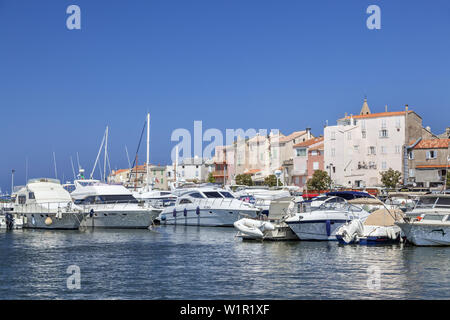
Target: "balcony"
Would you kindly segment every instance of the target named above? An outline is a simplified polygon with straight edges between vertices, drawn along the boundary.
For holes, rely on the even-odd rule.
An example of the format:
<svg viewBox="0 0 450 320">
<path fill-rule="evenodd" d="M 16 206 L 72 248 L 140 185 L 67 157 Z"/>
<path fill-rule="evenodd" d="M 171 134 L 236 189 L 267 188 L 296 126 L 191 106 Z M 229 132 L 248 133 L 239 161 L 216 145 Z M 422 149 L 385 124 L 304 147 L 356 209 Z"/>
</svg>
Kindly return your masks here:
<svg viewBox="0 0 450 320">
<path fill-rule="evenodd" d="M 224 177 L 224 170 L 215 170 L 217 171 L 213 171 L 212 174 L 213 177 Z"/>
</svg>

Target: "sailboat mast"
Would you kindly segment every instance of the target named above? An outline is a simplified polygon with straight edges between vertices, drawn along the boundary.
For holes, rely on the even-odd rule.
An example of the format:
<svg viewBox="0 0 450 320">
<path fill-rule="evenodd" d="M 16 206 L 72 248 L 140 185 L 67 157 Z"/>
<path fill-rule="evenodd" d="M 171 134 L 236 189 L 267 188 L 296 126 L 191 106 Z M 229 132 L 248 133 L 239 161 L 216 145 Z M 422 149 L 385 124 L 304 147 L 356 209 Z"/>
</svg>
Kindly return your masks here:
<svg viewBox="0 0 450 320">
<path fill-rule="evenodd" d="M 103 176 L 104 182 L 107 182 L 106 175 L 106 168 L 107 154 L 108 136 L 108 132 L 109 128 L 107 125 L 105 135 L 105 146 L 104 153 L 105 151 L 104 158 L 104 169 Z"/>
<path fill-rule="evenodd" d="M 148 192 L 149 190 L 149 148 L 150 130 L 150 113 L 148 113 L 147 116 L 147 145 L 146 164 L 146 174 L 147 178 L 146 181 L 147 186 L 146 187 Z"/>
<path fill-rule="evenodd" d="M 55 152 L 53 152 L 54 166 L 55 174 L 55 178 L 58 179 L 57 172 L 56 159 Z"/>
</svg>

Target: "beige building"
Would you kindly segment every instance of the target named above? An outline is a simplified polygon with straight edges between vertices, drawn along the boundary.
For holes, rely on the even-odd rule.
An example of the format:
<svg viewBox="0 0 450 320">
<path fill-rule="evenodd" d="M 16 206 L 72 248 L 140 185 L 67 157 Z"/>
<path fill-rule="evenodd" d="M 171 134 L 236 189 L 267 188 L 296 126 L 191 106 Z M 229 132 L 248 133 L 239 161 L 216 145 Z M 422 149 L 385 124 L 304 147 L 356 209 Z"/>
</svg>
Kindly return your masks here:
<svg viewBox="0 0 450 320">
<path fill-rule="evenodd" d="M 147 183 L 147 175 L 146 164 L 140 165 L 131 169 L 121 169 L 112 171 L 108 178 L 109 183 L 117 184 L 121 184 L 128 187 L 134 187 L 139 188 L 145 186 Z M 168 190 L 168 181 L 165 166 L 149 165 L 149 184 L 152 185 L 153 189 Z"/>
<path fill-rule="evenodd" d="M 324 127 L 324 165 L 335 185 L 346 187 L 372 187 L 381 185 L 381 177 L 380 173 L 391 168 L 401 172 L 403 181 L 408 181 L 409 171 L 408 163 L 406 158 L 410 141 L 415 141 L 420 138 L 428 139 L 434 136 L 422 126 L 422 118 L 407 107 L 402 111 L 389 112 L 386 107 L 384 112 L 372 113 L 365 98 L 360 114 L 347 116 L 337 120 L 337 125 Z"/>
<path fill-rule="evenodd" d="M 445 185 L 447 172 L 450 164 L 450 139 L 446 138 L 444 139 L 419 139 L 413 143 L 408 153 L 409 173 L 409 177 L 408 181 L 419 187 L 441 187 Z"/>
<path fill-rule="evenodd" d="M 246 140 L 239 136 L 232 145 L 216 147 L 214 159 L 215 167 L 213 174 L 217 182 L 235 183 L 234 179 L 236 175 L 243 174 L 250 174 L 256 184 L 261 184 L 267 176 L 273 174 L 279 169 L 282 173 L 281 179 L 284 184 L 290 184 L 292 167 L 293 151 L 293 145 L 313 137 L 309 128 L 303 131 L 296 131 L 287 136 L 277 132 L 272 132 L 267 135 L 256 135 Z"/>
</svg>

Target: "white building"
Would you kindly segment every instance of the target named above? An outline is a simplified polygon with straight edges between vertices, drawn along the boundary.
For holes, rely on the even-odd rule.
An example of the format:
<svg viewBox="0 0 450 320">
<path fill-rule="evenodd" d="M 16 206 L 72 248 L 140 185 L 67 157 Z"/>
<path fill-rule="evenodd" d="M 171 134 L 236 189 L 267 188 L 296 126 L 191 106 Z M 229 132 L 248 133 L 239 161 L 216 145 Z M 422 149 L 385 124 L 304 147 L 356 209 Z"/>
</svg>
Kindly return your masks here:
<svg viewBox="0 0 450 320">
<path fill-rule="evenodd" d="M 175 168 L 175 163 L 166 167 L 167 178 L 171 182 L 175 182 L 175 173 L 178 177 L 178 181 L 183 182 L 207 182 L 209 173 L 213 171 L 214 165 L 212 159 L 204 159 L 196 156 L 193 158 L 185 158 L 181 160 L 178 164 L 177 168 Z"/>
<path fill-rule="evenodd" d="M 337 125 L 324 127 L 324 166 L 333 181 L 334 185 L 346 187 L 372 187 L 381 185 L 381 172 L 390 168 L 400 171 L 404 179 L 408 177 L 408 163 L 406 156 L 409 142 L 430 134 L 427 130 L 422 127 L 422 118 L 406 106 L 404 111 L 394 112 L 387 112 L 387 106 L 385 112 L 377 113 L 371 113 L 365 98 L 360 114 L 348 116 L 337 120 Z"/>
</svg>

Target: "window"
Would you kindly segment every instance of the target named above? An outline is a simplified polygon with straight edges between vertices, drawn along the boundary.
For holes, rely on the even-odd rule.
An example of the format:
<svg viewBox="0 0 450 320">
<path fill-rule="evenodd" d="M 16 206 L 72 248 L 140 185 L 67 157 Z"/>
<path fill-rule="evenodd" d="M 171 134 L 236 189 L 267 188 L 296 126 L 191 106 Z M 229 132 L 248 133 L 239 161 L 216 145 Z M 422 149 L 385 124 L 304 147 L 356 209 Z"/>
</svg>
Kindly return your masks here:
<svg viewBox="0 0 450 320">
<path fill-rule="evenodd" d="M 401 123 L 400 119 L 397 119 L 396 122 L 396 128 L 399 129 L 400 129 L 401 125 Z"/>
<path fill-rule="evenodd" d="M 395 148 L 395 152 L 396 154 L 400 154 L 401 152 L 401 147 L 398 145 L 396 145 Z"/>
<path fill-rule="evenodd" d="M 231 193 L 222 191 L 219 193 L 224 196 L 222 197 L 229 198 L 234 198 L 234 197 Z"/>
<path fill-rule="evenodd" d="M 383 154 L 387 154 L 387 147 L 386 146 L 382 146 L 381 149 L 381 153 Z"/>
<path fill-rule="evenodd" d="M 348 132 L 347 135 L 347 139 L 350 140 L 352 139 L 351 134 L 351 132 Z"/>
<path fill-rule="evenodd" d="M 429 150 L 431 151 L 427 151 L 426 158 L 427 159 L 436 159 L 437 155 L 437 151 L 433 150 Z"/>
<path fill-rule="evenodd" d="M 311 151 L 311 156 L 317 156 L 317 152 L 318 151 L 315 150 Z"/>
<path fill-rule="evenodd" d="M 26 196 L 24 195 L 20 195 L 18 198 L 18 203 L 21 204 L 25 204 L 26 202 Z"/>
<path fill-rule="evenodd" d="M 359 151 L 359 145 L 355 145 L 354 147 L 354 151 L 358 153 Z"/>
<path fill-rule="evenodd" d="M 193 203 L 188 199 L 181 199 L 179 203 L 180 204 L 188 204 Z"/>
<path fill-rule="evenodd" d="M 381 130 L 380 130 L 379 134 L 380 138 L 388 138 L 388 131 L 387 129 L 383 129 Z"/>
<path fill-rule="evenodd" d="M 300 149 L 296 149 L 296 155 L 299 156 L 306 156 L 306 148 L 298 148 Z"/>
<path fill-rule="evenodd" d="M 34 192 L 29 192 L 28 200 L 29 199 L 35 199 L 35 195 Z"/>
<path fill-rule="evenodd" d="M 374 155 L 376 154 L 376 150 L 375 146 L 370 146 L 368 149 L 368 154 L 370 155 Z"/>
<path fill-rule="evenodd" d="M 386 128 L 386 119 L 382 119 L 381 122 L 381 126 L 383 129 Z"/>
<path fill-rule="evenodd" d="M 198 170 L 196 170 L 195 175 L 197 178 L 199 175 L 199 174 Z"/>
<path fill-rule="evenodd" d="M 223 197 L 219 192 L 215 192 L 215 191 L 213 192 L 204 192 L 204 194 L 205 194 L 207 198 L 223 198 Z"/>
<path fill-rule="evenodd" d="M 336 139 L 335 134 L 335 133 L 333 130 L 331 133 L 331 140 L 335 140 Z"/>
<path fill-rule="evenodd" d="M 332 148 L 331 151 L 331 156 L 334 157 L 335 157 L 336 153 L 335 155 L 335 148 Z"/>
<path fill-rule="evenodd" d="M 387 164 L 384 160 L 382 163 L 382 169 L 385 170 L 387 169 Z"/>
<path fill-rule="evenodd" d="M 366 128 L 366 124 L 365 120 L 361 120 L 361 128 L 365 131 Z"/>
<path fill-rule="evenodd" d="M 365 139 L 366 137 L 366 130 L 362 130 L 361 134 L 362 132 L 362 138 Z"/>
<path fill-rule="evenodd" d="M 408 154 L 408 159 L 410 160 L 414 160 L 414 151 L 409 151 Z"/>
<path fill-rule="evenodd" d="M 409 169 L 409 176 L 412 177 L 410 178 L 415 177 L 415 169 Z"/>
<path fill-rule="evenodd" d="M 319 162 L 314 162 L 313 165 L 313 170 L 318 170 L 319 168 Z"/>
<path fill-rule="evenodd" d="M 194 192 L 196 193 L 191 193 L 190 196 L 194 198 L 204 198 L 203 195 L 198 192 Z"/>
</svg>

